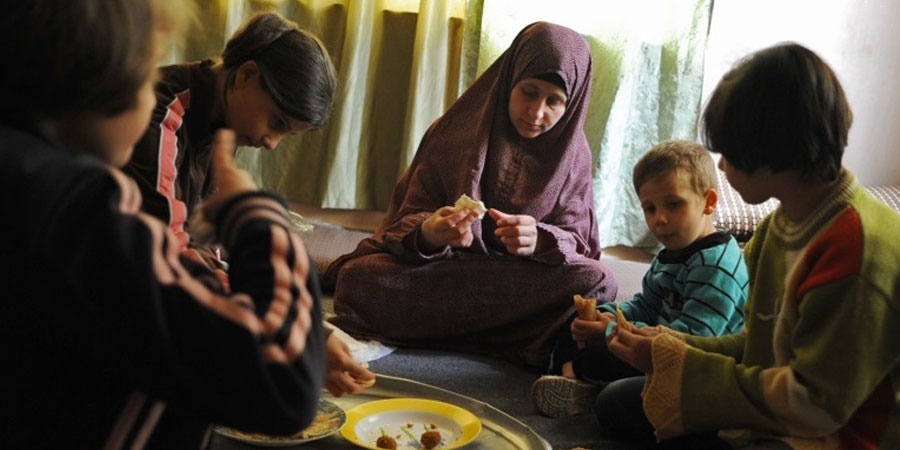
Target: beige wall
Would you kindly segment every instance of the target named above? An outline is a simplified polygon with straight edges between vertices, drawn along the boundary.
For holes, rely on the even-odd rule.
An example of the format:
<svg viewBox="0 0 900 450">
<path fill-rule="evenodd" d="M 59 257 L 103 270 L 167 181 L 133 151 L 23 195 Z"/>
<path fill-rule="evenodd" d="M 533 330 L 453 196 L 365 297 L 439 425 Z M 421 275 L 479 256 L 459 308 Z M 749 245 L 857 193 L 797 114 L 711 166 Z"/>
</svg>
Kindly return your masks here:
<svg viewBox="0 0 900 450">
<path fill-rule="evenodd" d="M 900 0 L 716 0 L 714 8 L 705 62 L 703 102 L 705 102 L 717 82 L 736 60 L 753 51 L 781 41 L 796 41 L 814 50 L 830 64 L 839 76 L 849 99 L 855 117 L 843 163 L 854 172 L 862 183 L 871 185 L 900 184 L 900 19 Z"/>
</svg>

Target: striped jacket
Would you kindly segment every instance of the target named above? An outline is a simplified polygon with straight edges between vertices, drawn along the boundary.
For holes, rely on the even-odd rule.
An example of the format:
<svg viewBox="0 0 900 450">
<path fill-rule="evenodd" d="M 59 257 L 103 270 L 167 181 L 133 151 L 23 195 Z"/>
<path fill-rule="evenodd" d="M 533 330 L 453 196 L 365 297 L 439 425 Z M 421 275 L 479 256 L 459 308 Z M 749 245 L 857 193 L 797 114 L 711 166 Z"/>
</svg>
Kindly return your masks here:
<svg viewBox="0 0 900 450">
<path fill-rule="evenodd" d="M 213 185 L 210 170 L 212 135 L 225 124 L 213 124 L 213 107 L 216 103 L 216 78 L 211 69 L 213 60 L 164 67 L 160 69 L 161 77 L 155 88 L 157 101 L 148 129 L 136 145 L 131 160 L 123 170 L 138 182 L 143 198 L 142 210 L 162 220 L 175 234 L 183 250 L 189 244 L 190 238 L 186 222 L 199 202 L 211 193 Z"/>
<path fill-rule="evenodd" d="M 0 381 L 4 393 L 0 405 L 0 448 L 162 448 L 166 449 L 203 448 L 209 437 L 209 423 L 279 434 L 294 433 L 314 418 L 324 369 L 324 343 L 316 281 L 301 241 L 290 230 L 285 207 L 279 199 L 260 193 L 245 194 L 231 200 L 220 212 L 217 225 L 218 238 L 231 253 L 231 293 L 225 294 L 210 273 L 195 274 L 180 259 L 176 237 L 161 221 L 140 212 L 141 196 L 133 182 L 120 172 L 88 157 L 76 157 L 46 135 L 0 125 L 0 181 L 4 214 L 0 214 L 0 287 L 0 331 L 2 338 Z"/>
<path fill-rule="evenodd" d="M 900 215 L 866 193 L 846 169 L 832 192 L 800 223 L 790 221 L 779 209 L 763 221 L 745 250 L 751 282 L 743 332 L 720 338 L 665 334 L 656 337 L 652 342 L 653 374 L 649 375 L 643 398 L 644 409 L 660 438 L 702 431 L 721 430 L 719 435 L 739 446 L 760 438 L 779 438 L 795 449 L 900 449 L 900 246 Z"/>
<path fill-rule="evenodd" d="M 642 291 L 630 300 L 619 304 L 626 318 L 640 326 L 653 326 L 660 325 L 685 333 L 706 336 L 714 336 L 733 333 L 739 330 L 744 320 L 743 309 L 747 294 L 748 281 L 747 270 L 740 248 L 734 238 L 722 232 L 715 232 L 678 251 L 662 250 L 654 259 L 642 282 Z M 608 303 L 597 307 L 602 312 L 616 313 L 616 304 Z"/>
</svg>

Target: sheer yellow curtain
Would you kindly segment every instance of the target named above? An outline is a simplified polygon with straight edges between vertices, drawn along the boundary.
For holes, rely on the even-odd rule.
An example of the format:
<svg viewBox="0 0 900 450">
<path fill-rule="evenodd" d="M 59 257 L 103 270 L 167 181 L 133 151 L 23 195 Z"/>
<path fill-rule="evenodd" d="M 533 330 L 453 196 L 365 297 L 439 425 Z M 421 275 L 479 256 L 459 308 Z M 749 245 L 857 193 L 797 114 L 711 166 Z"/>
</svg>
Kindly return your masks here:
<svg viewBox="0 0 900 450">
<path fill-rule="evenodd" d="M 323 40 L 331 55 L 339 76 L 339 89 L 333 115 L 325 126 L 319 130 L 285 138 L 275 151 L 252 148 L 240 148 L 237 162 L 254 173 L 262 186 L 279 192 L 289 200 L 335 208 L 386 209 L 392 188 L 412 159 L 419 140 L 427 128 L 459 95 L 460 56 L 466 0 L 228 0 L 210 1 L 198 0 L 201 23 L 181 53 L 172 58 L 172 62 L 189 61 L 219 54 L 227 39 L 250 15 L 263 10 L 276 10 Z"/>
</svg>

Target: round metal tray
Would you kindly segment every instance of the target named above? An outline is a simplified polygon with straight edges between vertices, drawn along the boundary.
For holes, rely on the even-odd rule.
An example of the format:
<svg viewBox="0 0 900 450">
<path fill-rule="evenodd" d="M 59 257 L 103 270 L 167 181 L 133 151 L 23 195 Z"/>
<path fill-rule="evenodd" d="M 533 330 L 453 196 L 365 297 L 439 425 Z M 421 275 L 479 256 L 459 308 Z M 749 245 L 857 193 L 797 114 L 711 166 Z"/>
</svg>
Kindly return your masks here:
<svg viewBox="0 0 900 450">
<path fill-rule="evenodd" d="M 482 422 L 482 431 L 476 440 L 464 447 L 465 449 L 506 450 L 552 450 L 550 444 L 529 427 L 513 417 L 486 403 L 446 390 L 408 379 L 383 375 L 378 375 L 376 384 L 359 395 L 337 398 L 325 393 L 324 398 L 336 404 L 345 410 L 370 401 L 398 397 L 413 397 L 437 400 L 453 404 L 468 410 L 477 416 Z M 308 450 L 321 449 L 351 450 L 359 448 L 336 433 L 326 438 L 287 448 L 295 448 Z M 246 450 L 258 448 L 214 433 L 208 450 Z"/>
</svg>

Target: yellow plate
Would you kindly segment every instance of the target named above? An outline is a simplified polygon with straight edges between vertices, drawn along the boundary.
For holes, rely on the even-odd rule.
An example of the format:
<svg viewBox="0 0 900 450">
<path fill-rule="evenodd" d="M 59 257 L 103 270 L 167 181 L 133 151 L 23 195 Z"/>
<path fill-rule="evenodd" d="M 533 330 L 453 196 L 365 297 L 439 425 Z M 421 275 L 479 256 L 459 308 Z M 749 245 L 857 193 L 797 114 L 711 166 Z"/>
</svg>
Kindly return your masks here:
<svg viewBox="0 0 900 450">
<path fill-rule="evenodd" d="M 472 413 L 455 405 L 433 400 L 410 398 L 396 398 L 375 401 L 359 405 L 346 412 L 347 420 L 340 431 L 341 435 L 354 444 L 367 449 L 378 449 L 375 442 L 382 434 L 382 429 L 389 436 L 396 440 L 398 450 L 414 449 L 421 450 L 422 448 L 418 441 L 424 431 L 433 429 L 441 433 L 442 441 L 438 449 L 454 449 L 470 443 L 480 434 L 482 426 L 480 420 Z"/>
</svg>

